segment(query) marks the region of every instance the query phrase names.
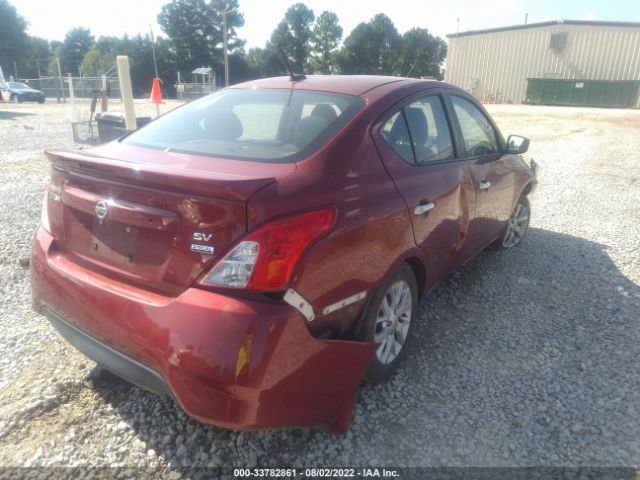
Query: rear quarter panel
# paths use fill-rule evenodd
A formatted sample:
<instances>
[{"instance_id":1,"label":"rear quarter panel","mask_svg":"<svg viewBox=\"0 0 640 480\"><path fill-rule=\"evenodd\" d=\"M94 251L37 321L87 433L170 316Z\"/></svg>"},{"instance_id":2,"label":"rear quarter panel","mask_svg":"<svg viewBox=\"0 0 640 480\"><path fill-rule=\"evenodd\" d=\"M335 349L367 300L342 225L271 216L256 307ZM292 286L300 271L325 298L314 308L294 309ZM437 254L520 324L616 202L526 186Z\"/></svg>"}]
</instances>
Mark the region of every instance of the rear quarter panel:
<instances>
[{"instance_id":1,"label":"rear quarter panel","mask_svg":"<svg viewBox=\"0 0 640 480\"><path fill-rule=\"evenodd\" d=\"M383 110L380 105L365 108L339 136L335 137L321 150L311 157L298 163L297 173L264 188L251 198L248 218L257 224L280 215L330 206L336 208L336 223L331 232L318 240L305 254L297 266L290 285L315 307L316 317L308 326L313 334L330 333L335 336L342 336L348 333L366 302L366 298L326 316L322 316L322 309L347 297L370 290L380 283L393 268L408 257L424 257L416 247L407 208L383 166L369 133L369 127ZM256 226L249 224L250 230Z\"/></svg>"}]
</instances>

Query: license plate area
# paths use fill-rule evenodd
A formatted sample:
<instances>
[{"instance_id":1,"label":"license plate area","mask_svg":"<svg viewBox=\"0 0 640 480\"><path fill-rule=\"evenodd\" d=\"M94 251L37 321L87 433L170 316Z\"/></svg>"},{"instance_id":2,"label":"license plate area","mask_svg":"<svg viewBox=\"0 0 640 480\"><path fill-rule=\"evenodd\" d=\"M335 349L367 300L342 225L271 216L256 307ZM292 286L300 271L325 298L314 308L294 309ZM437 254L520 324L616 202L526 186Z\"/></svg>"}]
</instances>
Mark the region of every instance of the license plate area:
<instances>
[{"instance_id":1,"label":"license plate area","mask_svg":"<svg viewBox=\"0 0 640 480\"><path fill-rule=\"evenodd\" d=\"M139 237L139 228L118 222L101 220L95 218L93 224L92 233L90 239L89 251L95 258L106 261L115 265L126 265L133 264L137 260Z\"/></svg>"}]
</instances>

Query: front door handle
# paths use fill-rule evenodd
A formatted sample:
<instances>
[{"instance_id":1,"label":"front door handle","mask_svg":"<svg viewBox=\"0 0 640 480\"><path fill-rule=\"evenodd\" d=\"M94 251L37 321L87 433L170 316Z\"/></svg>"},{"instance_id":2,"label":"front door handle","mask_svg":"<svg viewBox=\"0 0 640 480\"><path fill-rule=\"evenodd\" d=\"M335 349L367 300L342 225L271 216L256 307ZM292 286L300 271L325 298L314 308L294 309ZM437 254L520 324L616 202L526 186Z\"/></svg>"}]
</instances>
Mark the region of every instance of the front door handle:
<instances>
[{"instance_id":1,"label":"front door handle","mask_svg":"<svg viewBox=\"0 0 640 480\"><path fill-rule=\"evenodd\" d=\"M426 203L424 204L420 204L416 206L413 210L414 215L420 215L424 214L428 212L435 207L433 203Z\"/></svg>"},{"instance_id":2,"label":"front door handle","mask_svg":"<svg viewBox=\"0 0 640 480\"><path fill-rule=\"evenodd\" d=\"M485 179L480 182L479 187L480 190L487 190L491 187L491 183Z\"/></svg>"}]
</instances>

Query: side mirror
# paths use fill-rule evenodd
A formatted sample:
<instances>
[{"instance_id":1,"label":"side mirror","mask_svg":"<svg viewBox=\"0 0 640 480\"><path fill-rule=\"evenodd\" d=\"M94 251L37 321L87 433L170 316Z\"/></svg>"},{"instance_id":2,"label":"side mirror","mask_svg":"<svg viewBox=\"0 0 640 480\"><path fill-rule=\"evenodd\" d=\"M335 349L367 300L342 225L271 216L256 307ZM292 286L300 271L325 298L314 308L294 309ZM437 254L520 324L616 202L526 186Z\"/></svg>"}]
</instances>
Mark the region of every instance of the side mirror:
<instances>
[{"instance_id":1,"label":"side mirror","mask_svg":"<svg viewBox=\"0 0 640 480\"><path fill-rule=\"evenodd\" d=\"M507 140L507 153L512 154L522 154L528 151L529 145L529 139L521 136L515 135L510 135Z\"/></svg>"}]
</instances>

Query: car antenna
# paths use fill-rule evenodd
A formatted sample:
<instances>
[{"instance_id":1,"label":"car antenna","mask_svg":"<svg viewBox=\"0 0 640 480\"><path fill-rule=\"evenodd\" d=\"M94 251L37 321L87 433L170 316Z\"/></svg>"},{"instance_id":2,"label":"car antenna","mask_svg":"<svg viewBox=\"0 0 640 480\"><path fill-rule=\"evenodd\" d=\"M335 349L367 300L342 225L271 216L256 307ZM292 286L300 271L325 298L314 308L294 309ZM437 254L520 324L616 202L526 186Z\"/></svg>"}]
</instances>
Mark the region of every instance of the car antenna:
<instances>
[{"instance_id":1,"label":"car antenna","mask_svg":"<svg viewBox=\"0 0 640 480\"><path fill-rule=\"evenodd\" d=\"M301 81L305 79L307 75L294 73L292 69L287 56L283 50L281 46L278 48L281 58L287 69L291 81Z\"/></svg>"}]
</instances>

